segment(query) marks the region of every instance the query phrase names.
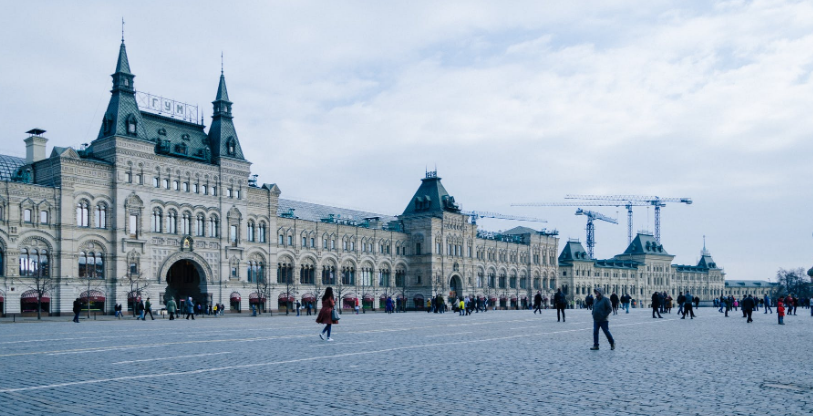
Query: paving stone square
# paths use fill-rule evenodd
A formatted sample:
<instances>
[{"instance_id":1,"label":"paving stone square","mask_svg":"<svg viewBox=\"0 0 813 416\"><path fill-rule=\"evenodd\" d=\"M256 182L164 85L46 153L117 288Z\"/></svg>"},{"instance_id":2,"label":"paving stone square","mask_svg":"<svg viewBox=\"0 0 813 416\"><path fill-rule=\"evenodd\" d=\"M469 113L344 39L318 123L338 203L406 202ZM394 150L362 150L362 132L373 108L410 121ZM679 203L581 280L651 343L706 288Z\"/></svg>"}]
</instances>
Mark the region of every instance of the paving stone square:
<instances>
[{"instance_id":1,"label":"paving stone square","mask_svg":"<svg viewBox=\"0 0 813 416\"><path fill-rule=\"evenodd\" d=\"M492 311L461 317L453 313L345 314L333 330L334 342L320 341L314 317L279 316L203 318L193 320L116 320L70 322L70 316L41 323L0 324L0 409L8 415L191 414L314 414L321 413L365 415L400 414L551 414L796 415L813 413L813 370L808 349L813 319L807 309L786 318L786 326L776 325L776 315L754 313L755 323L747 324L738 311L725 318L713 308L700 308L696 320L682 320L673 313L654 320L647 309L611 316L610 329L618 344L613 352L602 334L600 351L592 351L592 318L587 310L568 310L566 323L557 323L555 311L547 310L540 316L528 311Z\"/></svg>"}]
</instances>

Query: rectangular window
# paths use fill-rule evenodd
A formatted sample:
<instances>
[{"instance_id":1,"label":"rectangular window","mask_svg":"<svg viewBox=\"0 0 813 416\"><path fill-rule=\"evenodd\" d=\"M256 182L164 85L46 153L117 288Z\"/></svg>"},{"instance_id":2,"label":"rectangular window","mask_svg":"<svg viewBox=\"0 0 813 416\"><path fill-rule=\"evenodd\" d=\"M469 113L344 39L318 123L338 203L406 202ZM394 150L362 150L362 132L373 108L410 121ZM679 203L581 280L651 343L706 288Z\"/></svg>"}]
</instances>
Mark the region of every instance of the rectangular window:
<instances>
[{"instance_id":1,"label":"rectangular window","mask_svg":"<svg viewBox=\"0 0 813 416\"><path fill-rule=\"evenodd\" d=\"M136 174L136 181L135 183L140 185L143 184L143 175L141 174Z\"/></svg>"},{"instance_id":2,"label":"rectangular window","mask_svg":"<svg viewBox=\"0 0 813 416\"><path fill-rule=\"evenodd\" d=\"M137 234L138 216L134 214L130 214L129 219L129 234L131 238L137 238Z\"/></svg>"},{"instance_id":3,"label":"rectangular window","mask_svg":"<svg viewBox=\"0 0 813 416\"><path fill-rule=\"evenodd\" d=\"M310 247L313 248L315 247L315 240L314 238L310 238Z\"/></svg>"},{"instance_id":4,"label":"rectangular window","mask_svg":"<svg viewBox=\"0 0 813 416\"><path fill-rule=\"evenodd\" d=\"M250 224L247 228L247 241L253 242L254 240L254 227L251 225Z\"/></svg>"},{"instance_id":5,"label":"rectangular window","mask_svg":"<svg viewBox=\"0 0 813 416\"><path fill-rule=\"evenodd\" d=\"M158 177L154 177L153 180L153 185L155 188L159 188L159 179Z\"/></svg>"},{"instance_id":6,"label":"rectangular window","mask_svg":"<svg viewBox=\"0 0 813 416\"><path fill-rule=\"evenodd\" d=\"M126 172L125 175L125 181L128 183L132 183L132 173L130 172Z\"/></svg>"},{"instance_id":7,"label":"rectangular window","mask_svg":"<svg viewBox=\"0 0 813 416\"><path fill-rule=\"evenodd\" d=\"M40 223L43 224L47 224L48 222L48 212L46 211L41 211L40 216Z\"/></svg>"},{"instance_id":8,"label":"rectangular window","mask_svg":"<svg viewBox=\"0 0 813 416\"><path fill-rule=\"evenodd\" d=\"M350 251L355 251L355 248L354 241L351 241L350 244Z\"/></svg>"},{"instance_id":9,"label":"rectangular window","mask_svg":"<svg viewBox=\"0 0 813 416\"><path fill-rule=\"evenodd\" d=\"M192 189L194 193L198 193L199 191L199 185L197 184L193 184L192 187Z\"/></svg>"},{"instance_id":10,"label":"rectangular window","mask_svg":"<svg viewBox=\"0 0 813 416\"><path fill-rule=\"evenodd\" d=\"M227 188L226 193L226 197L232 198L230 197L232 197L232 190L231 188Z\"/></svg>"},{"instance_id":11,"label":"rectangular window","mask_svg":"<svg viewBox=\"0 0 813 416\"><path fill-rule=\"evenodd\" d=\"M189 192L189 183L185 182L184 182L182 186L182 190L185 192Z\"/></svg>"},{"instance_id":12,"label":"rectangular window","mask_svg":"<svg viewBox=\"0 0 813 416\"><path fill-rule=\"evenodd\" d=\"M179 190L179 182L177 181L173 181L173 190Z\"/></svg>"},{"instance_id":13,"label":"rectangular window","mask_svg":"<svg viewBox=\"0 0 813 416\"><path fill-rule=\"evenodd\" d=\"M205 185L201 185L201 194L206 195L207 195L207 186Z\"/></svg>"},{"instance_id":14,"label":"rectangular window","mask_svg":"<svg viewBox=\"0 0 813 416\"><path fill-rule=\"evenodd\" d=\"M168 179L164 179L163 182L163 188L165 189L169 189L169 181Z\"/></svg>"},{"instance_id":15,"label":"rectangular window","mask_svg":"<svg viewBox=\"0 0 813 416\"><path fill-rule=\"evenodd\" d=\"M237 240L237 226L233 225L231 225L230 228L230 241L235 244L236 244Z\"/></svg>"},{"instance_id":16,"label":"rectangular window","mask_svg":"<svg viewBox=\"0 0 813 416\"><path fill-rule=\"evenodd\" d=\"M287 244L290 246L294 245L292 243L292 236L289 235L287 240Z\"/></svg>"},{"instance_id":17,"label":"rectangular window","mask_svg":"<svg viewBox=\"0 0 813 416\"><path fill-rule=\"evenodd\" d=\"M129 271L130 275L137 275L138 273L138 267L137 263L133 262L129 264Z\"/></svg>"},{"instance_id":18,"label":"rectangular window","mask_svg":"<svg viewBox=\"0 0 813 416\"><path fill-rule=\"evenodd\" d=\"M421 255L421 243L417 243L416 246L415 254L417 255Z\"/></svg>"},{"instance_id":19,"label":"rectangular window","mask_svg":"<svg viewBox=\"0 0 813 416\"><path fill-rule=\"evenodd\" d=\"M327 249L328 247L328 240L324 239L323 242L323 249Z\"/></svg>"},{"instance_id":20,"label":"rectangular window","mask_svg":"<svg viewBox=\"0 0 813 416\"><path fill-rule=\"evenodd\" d=\"M217 188L216 186L212 186L212 194L213 196L217 196Z\"/></svg>"},{"instance_id":21,"label":"rectangular window","mask_svg":"<svg viewBox=\"0 0 813 416\"><path fill-rule=\"evenodd\" d=\"M302 247L307 247L307 246L306 239L307 241L306 237L302 237Z\"/></svg>"},{"instance_id":22,"label":"rectangular window","mask_svg":"<svg viewBox=\"0 0 813 416\"><path fill-rule=\"evenodd\" d=\"M330 248L331 250L335 249L335 240L331 240L330 244Z\"/></svg>"},{"instance_id":23,"label":"rectangular window","mask_svg":"<svg viewBox=\"0 0 813 416\"><path fill-rule=\"evenodd\" d=\"M240 190L236 190L235 193L236 191L236 199L240 199Z\"/></svg>"},{"instance_id":24,"label":"rectangular window","mask_svg":"<svg viewBox=\"0 0 813 416\"><path fill-rule=\"evenodd\" d=\"M28 223L32 222L32 211L29 209L25 209L24 212L24 222Z\"/></svg>"},{"instance_id":25,"label":"rectangular window","mask_svg":"<svg viewBox=\"0 0 813 416\"><path fill-rule=\"evenodd\" d=\"M283 235L279 235L279 239L278 244L280 245L284 245L284 237Z\"/></svg>"}]
</instances>

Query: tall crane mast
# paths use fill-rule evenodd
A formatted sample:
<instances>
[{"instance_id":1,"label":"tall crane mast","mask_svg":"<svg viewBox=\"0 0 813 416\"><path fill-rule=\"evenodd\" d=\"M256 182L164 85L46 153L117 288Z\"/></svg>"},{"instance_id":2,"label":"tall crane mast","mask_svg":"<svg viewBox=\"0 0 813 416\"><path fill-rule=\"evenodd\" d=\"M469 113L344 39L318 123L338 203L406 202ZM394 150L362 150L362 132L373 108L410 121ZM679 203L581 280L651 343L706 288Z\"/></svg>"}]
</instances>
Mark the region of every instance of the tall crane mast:
<instances>
[{"instance_id":1,"label":"tall crane mast","mask_svg":"<svg viewBox=\"0 0 813 416\"><path fill-rule=\"evenodd\" d=\"M570 202L560 203L552 202L554 203L525 203L511 204L511 206L526 206L530 207L539 206L565 206L563 207L601 206L624 207L627 211L628 244L631 244L633 232L633 219L632 206L650 206L650 204L646 203L618 202L608 201L606 202L593 202L571 203Z\"/></svg>"},{"instance_id":2,"label":"tall crane mast","mask_svg":"<svg viewBox=\"0 0 813 416\"><path fill-rule=\"evenodd\" d=\"M578 208L575 215L585 215L587 218L587 223L586 227L587 239L586 243L587 247L588 255L592 260L594 257L595 235L595 229L594 220L600 220L614 224L618 224L617 220L614 219L597 212Z\"/></svg>"},{"instance_id":3,"label":"tall crane mast","mask_svg":"<svg viewBox=\"0 0 813 416\"><path fill-rule=\"evenodd\" d=\"M477 219L482 218L488 218L508 220L531 222L543 223L547 223L546 220L530 217L517 216L485 211L478 211L474 210L472 211L461 211L461 214L468 215L471 217L472 224L476 224Z\"/></svg>"},{"instance_id":4,"label":"tall crane mast","mask_svg":"<svg viewBox=\"0 0 813 416\"><path fill-rule=\"evenodd\" d=\"M660 209L666 206L666 202L673 203L677 203L692 204L692 199L687 197L679 198L663 198L656 196L622 195L566 195L565 199L591 200L610 201L617 201L623 204L628 210L628 233L631 243L632 229L632 206L646 205L655 207L655 239L660 244Z\"/></svg>"}]
</instances>

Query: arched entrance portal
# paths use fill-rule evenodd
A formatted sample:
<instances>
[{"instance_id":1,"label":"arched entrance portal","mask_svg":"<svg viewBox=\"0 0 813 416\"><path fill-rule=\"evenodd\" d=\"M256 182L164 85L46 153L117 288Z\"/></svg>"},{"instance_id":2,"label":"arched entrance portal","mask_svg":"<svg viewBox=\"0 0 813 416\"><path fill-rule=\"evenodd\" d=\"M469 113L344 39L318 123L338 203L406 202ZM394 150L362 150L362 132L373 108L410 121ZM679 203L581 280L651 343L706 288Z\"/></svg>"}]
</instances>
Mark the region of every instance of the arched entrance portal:
<instances>
[{"instance_id":1,"label":"arched entrance portal","mask_svg":"<svg viewBox=\"0 0 813 416\"><path fill-rule=\"evenodd\" d=\"M204 310L209 306L210 300L206 288L206 279L202 278L203 273L198 264L192 260L185 259L175 262L169 269L166 276L167 287L164 298L164 304L171 298L175 299L178 307L186 307L186 302L190 296L195 304L200 303Z\"/></svg>"},{"instance_id":2,"label":"arched entrance portal","mask_svg":"<svg viewBox=\"0 0 813 416\"><path fill-rule=\"evenodd\" d=\"M463 294L463 289L462 282L460 276L455 275L451 278L450 283L450 298L454 297L455 298L460 298Z\"/></svg>"}]
</instances>

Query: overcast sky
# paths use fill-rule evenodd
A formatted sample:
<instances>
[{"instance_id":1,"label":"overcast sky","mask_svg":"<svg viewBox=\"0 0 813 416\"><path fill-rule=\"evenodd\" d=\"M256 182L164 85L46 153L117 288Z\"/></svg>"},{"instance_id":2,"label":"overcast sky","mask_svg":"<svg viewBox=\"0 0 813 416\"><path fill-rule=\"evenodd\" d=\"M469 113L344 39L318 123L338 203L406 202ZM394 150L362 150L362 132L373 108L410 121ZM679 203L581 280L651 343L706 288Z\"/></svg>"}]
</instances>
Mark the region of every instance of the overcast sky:
<instances>
[{"instance_id":1,"label":"overcast sky","mask_svg":"<svg viewBox=\"0 0 813 416\"><path fill-rule=\"evenodd\" d=\"M813 235L811 165L813 126L813 3L799 1L640 1L392 2L15 2L5 4L0 20L0 153L24 157L24 132L36 126L48 130L49 146L77 146L95 139L108 100L124 16L126 44L136 89L199 105L208 124L219 75L221 50L239 139L261 183L278 183L284 197L391 214L402 213L428 167L436 166L446 188L463 207L547 219L547 224L481 220L480 227L495 231L519 224L559 229L562 245L569 238L585 239L585 217L573 215L576 208L517 208L510 203L537 201L564 202L565 194L634 194L693 198L694 205L669 204L662 213L662 243L678 264L696 264L706 235L708 248L729 279L772 279L779 267L811 267ZM619 219L619 225L598 222L596 256L605 259L626 249L626 216L623 208L601 207L596 210ZM636 207L634 228L653 230L654 211Z\"/></svg>"}]
</instances>

